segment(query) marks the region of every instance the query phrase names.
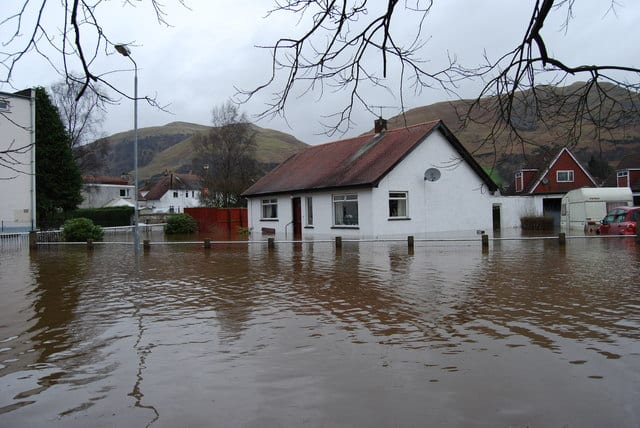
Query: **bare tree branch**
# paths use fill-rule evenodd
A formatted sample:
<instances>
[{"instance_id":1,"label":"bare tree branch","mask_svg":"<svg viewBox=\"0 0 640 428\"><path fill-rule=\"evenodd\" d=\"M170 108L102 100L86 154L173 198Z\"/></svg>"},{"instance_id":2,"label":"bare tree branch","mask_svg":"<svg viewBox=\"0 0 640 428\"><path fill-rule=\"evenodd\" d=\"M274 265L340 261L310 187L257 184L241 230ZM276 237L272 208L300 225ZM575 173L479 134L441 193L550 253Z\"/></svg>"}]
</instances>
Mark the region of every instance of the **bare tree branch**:
<instances>
[{"instance_id":1,"label":"bare tree branch","mask_svg":"<svg viewBox=\"0 0 640 428\"><path fill-rule=\"evenodd\" d=\"M484 151L487 145L496 154L510 152L518 146L522 153L527 153L526 146L538 144L527 136L527 126L543 126L550 130L556 142L573 149L588 132L588 137L600 141L602 133L637 122L640 115L640 69L622 65L570 65L550 55L542 31L545 23L551 13L566 8L565 29L573 16L574 0L536 0L530 22L522 42L495 62L488 61L481 75L489 77L487 82L474 101L461 113L465 121L490 125L490 131L475 151ZM584 75L583 83L573 84L567 79ZM508 141L507 145L499 148L494 145L497 140ZM616 3L611 1L607 12L614 11ZM542 77L548 79L543 86L537 82ZM622 80L618 75L623 75L627 80Z\"/></svg>"},{"instance_id":2,"label":"bare tree branch","mask_svg":"<svg viewBox=\"0 0 640 428\"><path fill-rule=\"evenodd\" d=\"M640 69L633 66L618 64L573 65L552 54L543 30L551 17L561 16L563 30L567 31L574 16L575 0L536 0L522 38L512 50L494 60L485 56L486 62L476 67L462 67L455 56L449 55L449 63L440 70L423 61L429 57L424 31L435 0L404 1L404 9L394 0L383 3L364 0L280 0L267 16L282 13L298 15L300 27L305 28L299 36L279 38L273 45L259 46L271 51L271 73L265 82L251 90L238 90L238 102L245 102L268 89L272 90L272 100L258 117L286 116L286 107L291 98L312 93L322 97L326 89L347 91L349 95L345 106L325 119L327 134L346 131L351 127L354 108L359 107L371 111L371 103L364 88L375 87L395 93L404 112L406 96L410 90L419 93L426 88L438 88L456 97L459 83L467 79L480 78L486 83L478 95L460 114L463 122L481 122L489 127L488 136L477 151L490 150L496 153L522 150L533 143L522 126L526 122L552 128L558 139L564 140L566 145L577 144L585 132L598 134L616 127L640 113L637 93L640 88ZM413 43L401 44L399 36L408 26L414 29ZM604 14L615 14L619 3L611 0L604 5ZM574 79L585 80L585 84L557 91L552 86L571 85ZM397 87L391 87L388 78L393 71Z\"/></svg>"}]
</instances>

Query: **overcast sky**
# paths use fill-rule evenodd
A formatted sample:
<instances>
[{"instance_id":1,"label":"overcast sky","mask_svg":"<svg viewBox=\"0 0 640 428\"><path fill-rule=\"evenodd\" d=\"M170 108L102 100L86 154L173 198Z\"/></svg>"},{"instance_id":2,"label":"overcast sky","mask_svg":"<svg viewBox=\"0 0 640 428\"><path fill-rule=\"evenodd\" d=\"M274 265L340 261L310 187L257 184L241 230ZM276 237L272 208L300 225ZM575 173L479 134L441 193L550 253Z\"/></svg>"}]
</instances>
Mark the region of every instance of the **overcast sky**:
<instances>
[{"instance_id":1,"label":"overcast sky","mask_svg":"<svg viewBox=\"0 0 640 428\"><path fill-rule=\"evenodd\" d=\"M210 124L212 107L219 105L234 95L237 88L250 89L264 82L270 73L270 53L255 46L271 44L280 37L296 35L302 30L294 16L283 14L265 16L274 3L270 0L186 0L187 9L174 0L164 0L169 27L159 24L147 2L134 8L118 0L102 3L97 12L104 31L114 43L131 43L132 56L139 66L139 95L154 96L173 113L167 113L139 103L139 127L154 126L176 121ZM423 30L423 38L428 41L421 56L435 69L446 62L447 55L455 55L462 64L472 67L480 63L485 52L493 59L513 48L522 37L529 20L534 1L492 0L438 0ZM567 32L562 29L560 20L550 20L543 31L550 51L570 65L604 63L640 67L640 1L620 0L615 13L607 12L609 0L581 0L576 2L573 20ZM311 95L291 99L286 111L287 122L280 118L256 122L260 126L284 131L307 143L315 144L343 137L322 135L323 116L333 113L346 102L347 93L325 91L322 97ZM14 72L12 86L2 85L0 90L7 92L38 85L49 86L60 78L43 59L32 52L23 58ZM116 86L132 93L133 79L130 61L115 54L99 58L95 66L101 70L121 70L108 76ZM133 129L133 103L124 99L119 105L110 107L103 128L104 135ZM433 89L405 98L407 109L453 98L442 90ZM400 113L398 93L378 93L368 101L372 104L395 107L378 110L386 118ZM363 133L372 127L375 116L361 108L355 112L353 128L345 136ZM268 89L240 108L250 116L263 110L272 95ZM58 1L51 0L44 16L48 25L61 25L63 18ZM459 87L459 94L465 98L475 97L480 82L466 82ZM1 19L18 10L24 2L16 0L3 0ZM5 42L8 32L0 30L0 37ZM393 76L389 77L393 89Z\"/></svg>"}]
</instances>

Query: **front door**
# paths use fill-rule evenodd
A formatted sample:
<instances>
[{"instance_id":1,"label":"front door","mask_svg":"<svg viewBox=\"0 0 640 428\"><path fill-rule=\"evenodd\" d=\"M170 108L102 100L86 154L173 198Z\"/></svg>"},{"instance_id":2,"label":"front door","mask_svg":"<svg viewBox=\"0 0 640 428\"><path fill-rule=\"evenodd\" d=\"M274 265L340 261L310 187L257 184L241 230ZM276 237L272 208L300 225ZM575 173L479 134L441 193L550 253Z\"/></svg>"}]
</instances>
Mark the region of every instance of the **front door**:
<instances>
[{"instance_id":1,"label":"front door","mask_svg":"<svg viewBox=\"0 0 640 428\"><path fill-rule=\"evenodd\" d=\"M495 231L501 229L501 204L493 204L492 209L493 230Z\"/></svg>"},{"instance_id":2,"label":"front door","mask_svg":"<svg viewBox=\"0 0 640 428\"><path fill-rule=\"evenodd\" d=\"M302 226L301 203L301 197L293 197L292 200L292 208L293 238L295 240L302 240Z\"/></svg>"}]
</instances>

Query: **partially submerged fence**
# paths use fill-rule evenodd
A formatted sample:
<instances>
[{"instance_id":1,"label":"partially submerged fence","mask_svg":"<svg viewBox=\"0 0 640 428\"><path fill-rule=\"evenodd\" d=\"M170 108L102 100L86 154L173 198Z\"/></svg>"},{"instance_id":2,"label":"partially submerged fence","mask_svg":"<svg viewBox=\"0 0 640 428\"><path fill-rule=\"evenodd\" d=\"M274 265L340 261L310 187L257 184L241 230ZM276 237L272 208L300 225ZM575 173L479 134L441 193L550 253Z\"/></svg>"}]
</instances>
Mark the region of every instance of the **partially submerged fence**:
<instances>
[{"instance_id":1,"label":"partially submerged fence","mask_svg":"<svg viewBox=\"0 0 640 428\"><path fill-rule=\"evenodd\" d=\"M269 251L275 250L276 245L303 245L327 243L334 245L337 250L341 250L344 243L350 243L401 242L406 243L408 251L412 255L416 243L440 243L476 245L482 248L482 252L488 252L490 242L498 243L504 241L555 241L560 249L565 247L568 240L587 239L616 239L620 238L633 239L640 248L640 235L616 235L602 236L596 235L574 236L566 236L563 232L555 236L509 237L490 237L486 234L476 238L417 238L410 236L405 238L353 239L345 239L338 237L331 239L301 240L276 240L272 237L265 240L216 240L208 239L193 241L171 241L142 239L142 247L146 253L154 246L187 245L195 245L205 249L210 249L214 246L231 245L265 245ZM85 245L91 250L95 245L122 244L133 244L132 240L122 242L110 240L104 242L68 243L48 241L37 241L30 244L34 249L41 245L69 244Z\"/></svg>"}]
</instances>

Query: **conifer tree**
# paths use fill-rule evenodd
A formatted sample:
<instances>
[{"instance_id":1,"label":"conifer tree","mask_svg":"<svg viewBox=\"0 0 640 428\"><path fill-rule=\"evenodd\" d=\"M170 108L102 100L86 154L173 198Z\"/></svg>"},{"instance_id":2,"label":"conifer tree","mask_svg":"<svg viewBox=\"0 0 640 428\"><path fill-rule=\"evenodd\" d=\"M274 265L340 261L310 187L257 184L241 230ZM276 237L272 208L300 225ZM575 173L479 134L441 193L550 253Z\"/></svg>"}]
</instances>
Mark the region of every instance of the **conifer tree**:
<instances>
[{"instance_id":1,"label":"conifer tree","mask_svg":"<svg viewBox=\"0 0 640 428\"><path fill-rule=\"evenodd\" d=\"M75 210L82 200L81 192L82 184L82 177L73 157L69 142L69 136L60 118L58 111L44 88L38 87L36 91L36 187L37 223L40 228L57 227L63 222L67 212Z\"/></svg>"}]
</instances>

